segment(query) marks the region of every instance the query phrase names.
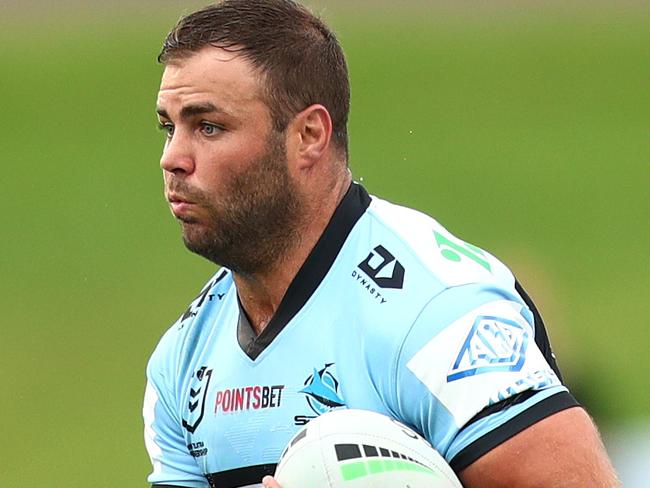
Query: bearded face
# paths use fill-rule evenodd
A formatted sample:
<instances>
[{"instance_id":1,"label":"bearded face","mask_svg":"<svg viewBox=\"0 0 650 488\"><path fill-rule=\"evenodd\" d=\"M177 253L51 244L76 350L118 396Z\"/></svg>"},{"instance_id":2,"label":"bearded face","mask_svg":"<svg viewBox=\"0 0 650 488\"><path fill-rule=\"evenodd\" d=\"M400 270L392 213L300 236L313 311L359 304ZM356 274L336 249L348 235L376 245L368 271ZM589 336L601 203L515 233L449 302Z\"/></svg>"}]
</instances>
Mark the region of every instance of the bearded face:
<instances>
[{"instance_id":1,"label":"bearded face","mask_svg":"<svg viewBox=\"0 0 650 488\"><path fill-rule=\"evenodd\" d=\"M298 191L288 172L285 147L281 134L273 132L269 137L262 154L246 165L246 170L232 174L223 183L219 194L190 187L185 180L170 176L167 181L168 193L182 195L184 200L192 202L201 211L177 215L182 229L184 243L189 250L238 273L247 274L263 271L274 264L290 242L296 238L299 216L300 200Z\"/></svg>"}]
</instances>

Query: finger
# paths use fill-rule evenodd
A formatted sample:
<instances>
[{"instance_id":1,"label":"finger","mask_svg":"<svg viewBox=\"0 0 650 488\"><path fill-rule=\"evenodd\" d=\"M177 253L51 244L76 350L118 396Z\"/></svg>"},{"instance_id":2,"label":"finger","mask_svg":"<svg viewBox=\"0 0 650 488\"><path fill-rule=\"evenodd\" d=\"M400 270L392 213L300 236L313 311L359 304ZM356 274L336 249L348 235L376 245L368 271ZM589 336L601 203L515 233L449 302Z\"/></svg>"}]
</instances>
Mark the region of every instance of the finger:
<instances>
[{"instance_id":1,"label":"finger","mask_svg":"<svg viewBox=\"0 0 650 488\"><path fill-rule=\"evenodd\" d=\"M262 482L264 486L264 488L281 488L281 487L273 477L268 475L263 478Z\"/></svg>"}]
</instances>

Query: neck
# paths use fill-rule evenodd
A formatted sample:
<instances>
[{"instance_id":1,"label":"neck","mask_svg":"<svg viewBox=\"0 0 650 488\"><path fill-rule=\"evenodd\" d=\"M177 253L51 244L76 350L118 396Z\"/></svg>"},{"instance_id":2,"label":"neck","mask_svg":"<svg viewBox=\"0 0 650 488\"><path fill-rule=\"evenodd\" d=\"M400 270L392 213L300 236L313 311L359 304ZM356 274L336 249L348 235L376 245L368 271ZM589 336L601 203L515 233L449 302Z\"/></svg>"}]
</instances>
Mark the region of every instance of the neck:
<instances>
[{"instance_id":1,"label":"neck","mask_svg":"<svg viewBox=\"0 0 650 488\"><path fill-rule=\"evenodd\" d=\"M234 273L233 277L237 288L239 298L244 309L256 334L260 334L266 327L276 312L288 288L324 231L333 214L346 192L351 181L351 175L347 173L346 178L338 180L328 191L305 203L305 209L301 219L303 224L298 238L288 246L281 256L271 265L262 271L249 274Z\"/></svg>"}]
</instances>

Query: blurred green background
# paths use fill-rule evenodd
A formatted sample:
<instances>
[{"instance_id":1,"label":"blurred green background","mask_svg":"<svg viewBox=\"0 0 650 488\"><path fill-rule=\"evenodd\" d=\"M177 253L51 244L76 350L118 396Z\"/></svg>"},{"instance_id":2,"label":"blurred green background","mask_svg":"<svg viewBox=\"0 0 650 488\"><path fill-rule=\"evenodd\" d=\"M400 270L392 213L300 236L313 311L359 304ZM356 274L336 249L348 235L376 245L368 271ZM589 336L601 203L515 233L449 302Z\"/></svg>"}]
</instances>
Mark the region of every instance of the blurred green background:
<instances>
[{"instance_id":1,"label":"blurred green background","mask_svg":"<svg viewBox=\"0 0 650 488\"><path fill-rule=\"evenodd\" d=\"M568 384L600 424L607 441L650 420L649 243L650 191L650 6L644 2L586 2L582 3L514 2L363 2L353 5L335 1L310 3L336 30L348 56L353 92L350 131L353 175L376 195L426 211L464 239L491 251L509 264L540 305ZM163 198L158 159L163 139L155 128L154 105L161 69L154 61L163 37L180 15L203 2L61 2L56 10L44 2L10 2L0 5L0 155L3 170L0 263L0 487L144 486L149 466L142 439L141 405L146 361L161 334L182 312L215 268L185 250Z\"/></svg>"}]
</instances>

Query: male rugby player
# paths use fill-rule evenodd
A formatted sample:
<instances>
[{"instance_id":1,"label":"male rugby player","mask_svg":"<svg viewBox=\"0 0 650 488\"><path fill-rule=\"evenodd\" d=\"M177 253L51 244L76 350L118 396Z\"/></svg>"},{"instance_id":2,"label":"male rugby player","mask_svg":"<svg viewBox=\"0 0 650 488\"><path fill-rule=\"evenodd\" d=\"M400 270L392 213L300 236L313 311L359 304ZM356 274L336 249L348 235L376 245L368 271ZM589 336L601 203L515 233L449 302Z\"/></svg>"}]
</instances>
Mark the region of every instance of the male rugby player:
<instances>
[{"instance_id":1,"label":"male rugby player","mask_svg":"<svg viewBox=\"0 0 650 488\"><path fill-rule=\"evenodd\" d=\"M146 445L154 467L148 481L158 487L231 487L260 486L279 487L271 475L285 444L300 427L318 415L337 408L362 408L393 416L422 434L446 459L467 487L611 487L619 485L592 421L563 385L539 313L510 271L490 254L458 239L430 217L369 195L363 187L352 181L348 165L347 121L349 106L349 84L345 58L332 32L308 11L289 0L227 0L182 18L166 39L159 59L165 66L156 107L166 139L161 160L166 196L187 248L222 267L160 341L148 364L144 412Z\"/></svg>"}]
</instances>

